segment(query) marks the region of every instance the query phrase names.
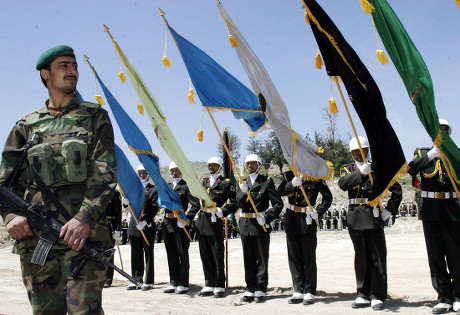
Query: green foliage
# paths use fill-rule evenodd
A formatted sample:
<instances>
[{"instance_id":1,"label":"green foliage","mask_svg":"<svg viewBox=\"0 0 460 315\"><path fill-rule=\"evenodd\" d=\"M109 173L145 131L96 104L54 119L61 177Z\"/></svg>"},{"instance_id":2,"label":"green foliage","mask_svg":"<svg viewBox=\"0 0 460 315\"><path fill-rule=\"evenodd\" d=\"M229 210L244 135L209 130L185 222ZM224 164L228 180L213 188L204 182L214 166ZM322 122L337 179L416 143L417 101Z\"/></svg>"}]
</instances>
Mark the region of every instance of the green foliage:
<instances>
[{"instance_id":1,"label":"green foliage","mask_svg":"<svg viewBox=\"0 0 460 315\"><path fill-rule=\"evenodd\" d=\"M246 148L250 153L254 153L260 156L264 163L264 168L269 169L270 165L277 165L281 176L283 172L283 167L288 164L283 155L282 151L281 146L274 132L272 130L269 134L267 139L256 139L252 136Z\"/></svg>"},{"instance_id":2,"label":"green foliage","mask_svg":"<svg viewBox=\"0 0 460 315\"><path fill-rule=\"evenodd\" d=\"M348 152L348 147L346 142L340 138L336 139L327 136L327 134L320 134L315 131L314 141L317 146L322 146L325 152L319 155L325 160L331 161L334 165L335 177L339 176L339 171L341 166L348 164L353 162L350 152Z\"/></svg>"},{"instance_id":3,"label":"green foliage","mask_svg":"<svg viewBox=\"0 0 460 315\"><path fill-rule=\"evenodd\" d=\"M230 129L230 128L227 127L228 132L230 137L230 152L233 160L236 165L238 165L241 154L239 151L241 146L241 142L237 135L233 134ZM224 146L220 141L217 146L217 152L220 157L223 158L225 150Z\"/></svg>"}]
</instances>

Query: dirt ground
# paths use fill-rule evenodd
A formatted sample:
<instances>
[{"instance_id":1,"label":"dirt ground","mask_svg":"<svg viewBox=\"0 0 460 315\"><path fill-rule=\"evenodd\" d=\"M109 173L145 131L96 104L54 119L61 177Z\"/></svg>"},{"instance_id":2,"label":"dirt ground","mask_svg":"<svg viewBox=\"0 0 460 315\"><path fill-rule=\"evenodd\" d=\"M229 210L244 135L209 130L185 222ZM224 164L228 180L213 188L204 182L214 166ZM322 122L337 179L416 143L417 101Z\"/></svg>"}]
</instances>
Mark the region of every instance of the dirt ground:
<instances>
[{"instance_id":1,"label":"dirt ground","mask_svg":"<svg viewBox=\"0 0 460 315\"><path fill-rule=\"evenodd\" d=\"M385 302L386 310L377 312L370 309L352 309L351 305L355 297L355 282L353 264L353 247L347 231L318 231L317 263L318 267L318 289L316 303L309 306L291 305L286 302L291 295L291 279L288 266L285 234L281 232L273 233L271 237L269 271L269 286L267 302L258 304L253 303L245 304L239 303L239 296L244 290L244 275L241 243L240 239L229 239L229 286L225 298L202 297L196 296L204 282L202 267L196 242L192 243L190 249L191 266L190 275L190 290L188 294L182 295L161 293L169 281L164 244L155 244L155 288L150 291L126 291L127 281L116 273L113 287L103 290L103 306L106 314L214 314L305 314L364 314L387 313L412 314L431 314L430 306L435 302L436 294L431 285L423 234L420 221L413 217L405 217L397 220L395 225L386 229L386 235L388 254L388 271L389 299ZM18 255L11 254L11 247L2 235L0 273L0 314L31 314L31 309L20 276ZM120 250L122 257L124 270L130 272L129 245L120 245ZM118 253L115 253L115 264L121 266ZM0 227L3 234L5 227Z\"/></svg>"}]
</instances>

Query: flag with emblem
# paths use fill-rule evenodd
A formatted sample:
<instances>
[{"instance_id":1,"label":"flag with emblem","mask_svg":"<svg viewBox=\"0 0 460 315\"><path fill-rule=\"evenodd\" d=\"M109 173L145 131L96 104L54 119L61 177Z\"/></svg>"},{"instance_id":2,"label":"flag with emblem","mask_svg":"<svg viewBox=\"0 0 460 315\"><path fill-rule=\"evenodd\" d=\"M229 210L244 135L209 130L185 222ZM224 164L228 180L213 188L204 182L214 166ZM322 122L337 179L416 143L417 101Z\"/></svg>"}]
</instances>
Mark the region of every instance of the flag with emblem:
<instances>
[{"instance_id":1,"label":"flag with emblem","mask_svg":"<svg viewBox=\"0 0 460 315\"><path fill-rule=\"evenodd\" d=\"M324 160L316 154L317 147L291 128L289 114L286 106L263 65L257 57L220 2L218 2L218 9L223 19L226 24L230 35L237 45L233 46L248 76L254 92L259 96L259 101L271 127L274 131L280 143L284 157L289 164L294 173L300 173L311 179L328 178L328 166Z\"/></svg>"},{"instance_id":2,"label":"flag with emblem","mask_svg":"<svg viewBox=\"0 0 460 315\"><path fill-rule=\"evenodd\" d=\"M368 204L377 205L390 186L402 176L407 171L407 164L398 138L386 116L386 110L378 87L371 75L354 50L347 42L337 27L315 0L303 0L305 9L309 19L310 25L324 61L328 76L341 77L353 105L361 121L367 136L372 154L373 174L374 181L372 194Z\"/></svg>"},{"instance_id":3,"label":"flag with emblem","mask_svg":"<svg viewBox=\"0 0 460 315\"><path fill-rule=\"evenodd\" d=\"M203 106L207 107L212 110L231 110L235 118L243 120L248 126L253 134L265 126L265 116L259 108L257 96L243 84L205 53L186 39L167 24L167 26L173 37L179 50L193 84Z\"/></svg>"}]
</instances>

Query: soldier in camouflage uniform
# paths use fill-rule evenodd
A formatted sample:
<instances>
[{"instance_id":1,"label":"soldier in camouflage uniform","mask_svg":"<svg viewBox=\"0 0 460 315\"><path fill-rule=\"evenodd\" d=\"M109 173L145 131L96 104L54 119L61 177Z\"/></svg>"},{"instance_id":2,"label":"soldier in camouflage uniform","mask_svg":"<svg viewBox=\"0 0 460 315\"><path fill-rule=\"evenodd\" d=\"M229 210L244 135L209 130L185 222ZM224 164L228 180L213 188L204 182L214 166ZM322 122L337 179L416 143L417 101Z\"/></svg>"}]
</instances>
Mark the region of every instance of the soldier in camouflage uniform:
<instances>
[{"instance_id":1,"label":"soldier in camouflage uniform","mask_svg":"<svg viewBox=\"0 0 460 315\"><path fill-rule=\"evenodd\" d=\"M34 234L23 214L8 208L0 207L0 211L7 231L15 241L14 252L20 255L22 276L34 314L84 314L103 314L101 297L105 276L105 268L93 261L87 261L77 276L72 277L72 269L82 260L78 252L88 239L101 248L110 247L110 238L105 211L105 207L112 197L116 184L116 167L113 129L107 112L98 105L78 100L75 93L79 74L73 50L67 46L57 46L43 53L38 60L36 68L40 71L41 78L49 93L49 98L43 106L19 120L8 136L2 155L0 183L4 183L29 141L33 141L19 175L12 181L12 188L29 203L43 203L51 209L51 216L63 224L61 231L61 239L52 247L44 267L30 264L33 251L38 241L38 236ZM56 206L37 186L37 181L31 176L34 171L44 184L61 203L63 207Z\"/></svg>"}]
</instances>

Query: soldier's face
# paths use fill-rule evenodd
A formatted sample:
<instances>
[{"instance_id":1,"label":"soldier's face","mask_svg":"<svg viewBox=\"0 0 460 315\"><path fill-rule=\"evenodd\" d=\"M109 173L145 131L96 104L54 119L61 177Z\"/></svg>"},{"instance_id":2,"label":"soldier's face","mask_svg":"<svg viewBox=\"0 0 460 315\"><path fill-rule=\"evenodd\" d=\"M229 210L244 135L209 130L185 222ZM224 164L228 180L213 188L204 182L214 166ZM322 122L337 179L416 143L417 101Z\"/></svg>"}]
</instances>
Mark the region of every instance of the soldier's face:
<instances>
[{"instance_id":1,"label":"soldier's face","mask_svg":"<svg viewBox=\"0 0 460 315\"><path fill-rule=\"evenodd\" d=\"M47 84L49 90L57 90L66 94L71 94L75 92L79 76L78 65L74 57L67 56L57 58L51 62L49 70L45 69L41 69L41 74Z\"/></svg>"},{"instance_id":2,"label":"soldier's face","mask_svg":"<svg viewBox=\"0 0 460 315\"><path fill-rule=\"evenodd\" d=\"M253 173L257 172L259 165L257 161L250 161L246 163L246 167L249 173L249 174L253 174Z\"/></svg>"},{"instance_id":3,"label":"soldier's face","mask_svg":"<svg viewBox=\"0 0 460 315\"><path fill-rule=\"evenodd\" d=\"M220 167L220 165L215 163L209 163L208 166L208 170L210 174L215 174L219 171Z\"/></svg>"},{"instance_id":4,"label":"soldier's face","mask_svg":"<svg viewBox=\"0 0 460 315\"><path fill-rule=\"evenodd\" d=\"M145 180L148 176L147 172L144 170L140 170L139 172L138 170L138 175L141 180Z\"/></svg>"},{"instance_id":5,"label":"soldier's face","mask_svg":"<svg viewBox=\"0 0 460 315\"><path fill-rule=\"evenodd\" d=\"M180 178L182 175L181 171L177 168L172 168L170 171L171 177L174 178Z\"/></svg>"},{"instance_id":6,"label":"soldier's face","mask_svg":"<svg viewBox=\"0 0 460 315\"><path fill-rule=\"evenodd\" d=\"M363 158L361 154L359 149L355 149L357 150L352 150L351 153L353 157L354 160L359 162L363 162ZM363 148L364 155L367 157L369 150L368 148Z\"/></svg>"}]
</instances>

